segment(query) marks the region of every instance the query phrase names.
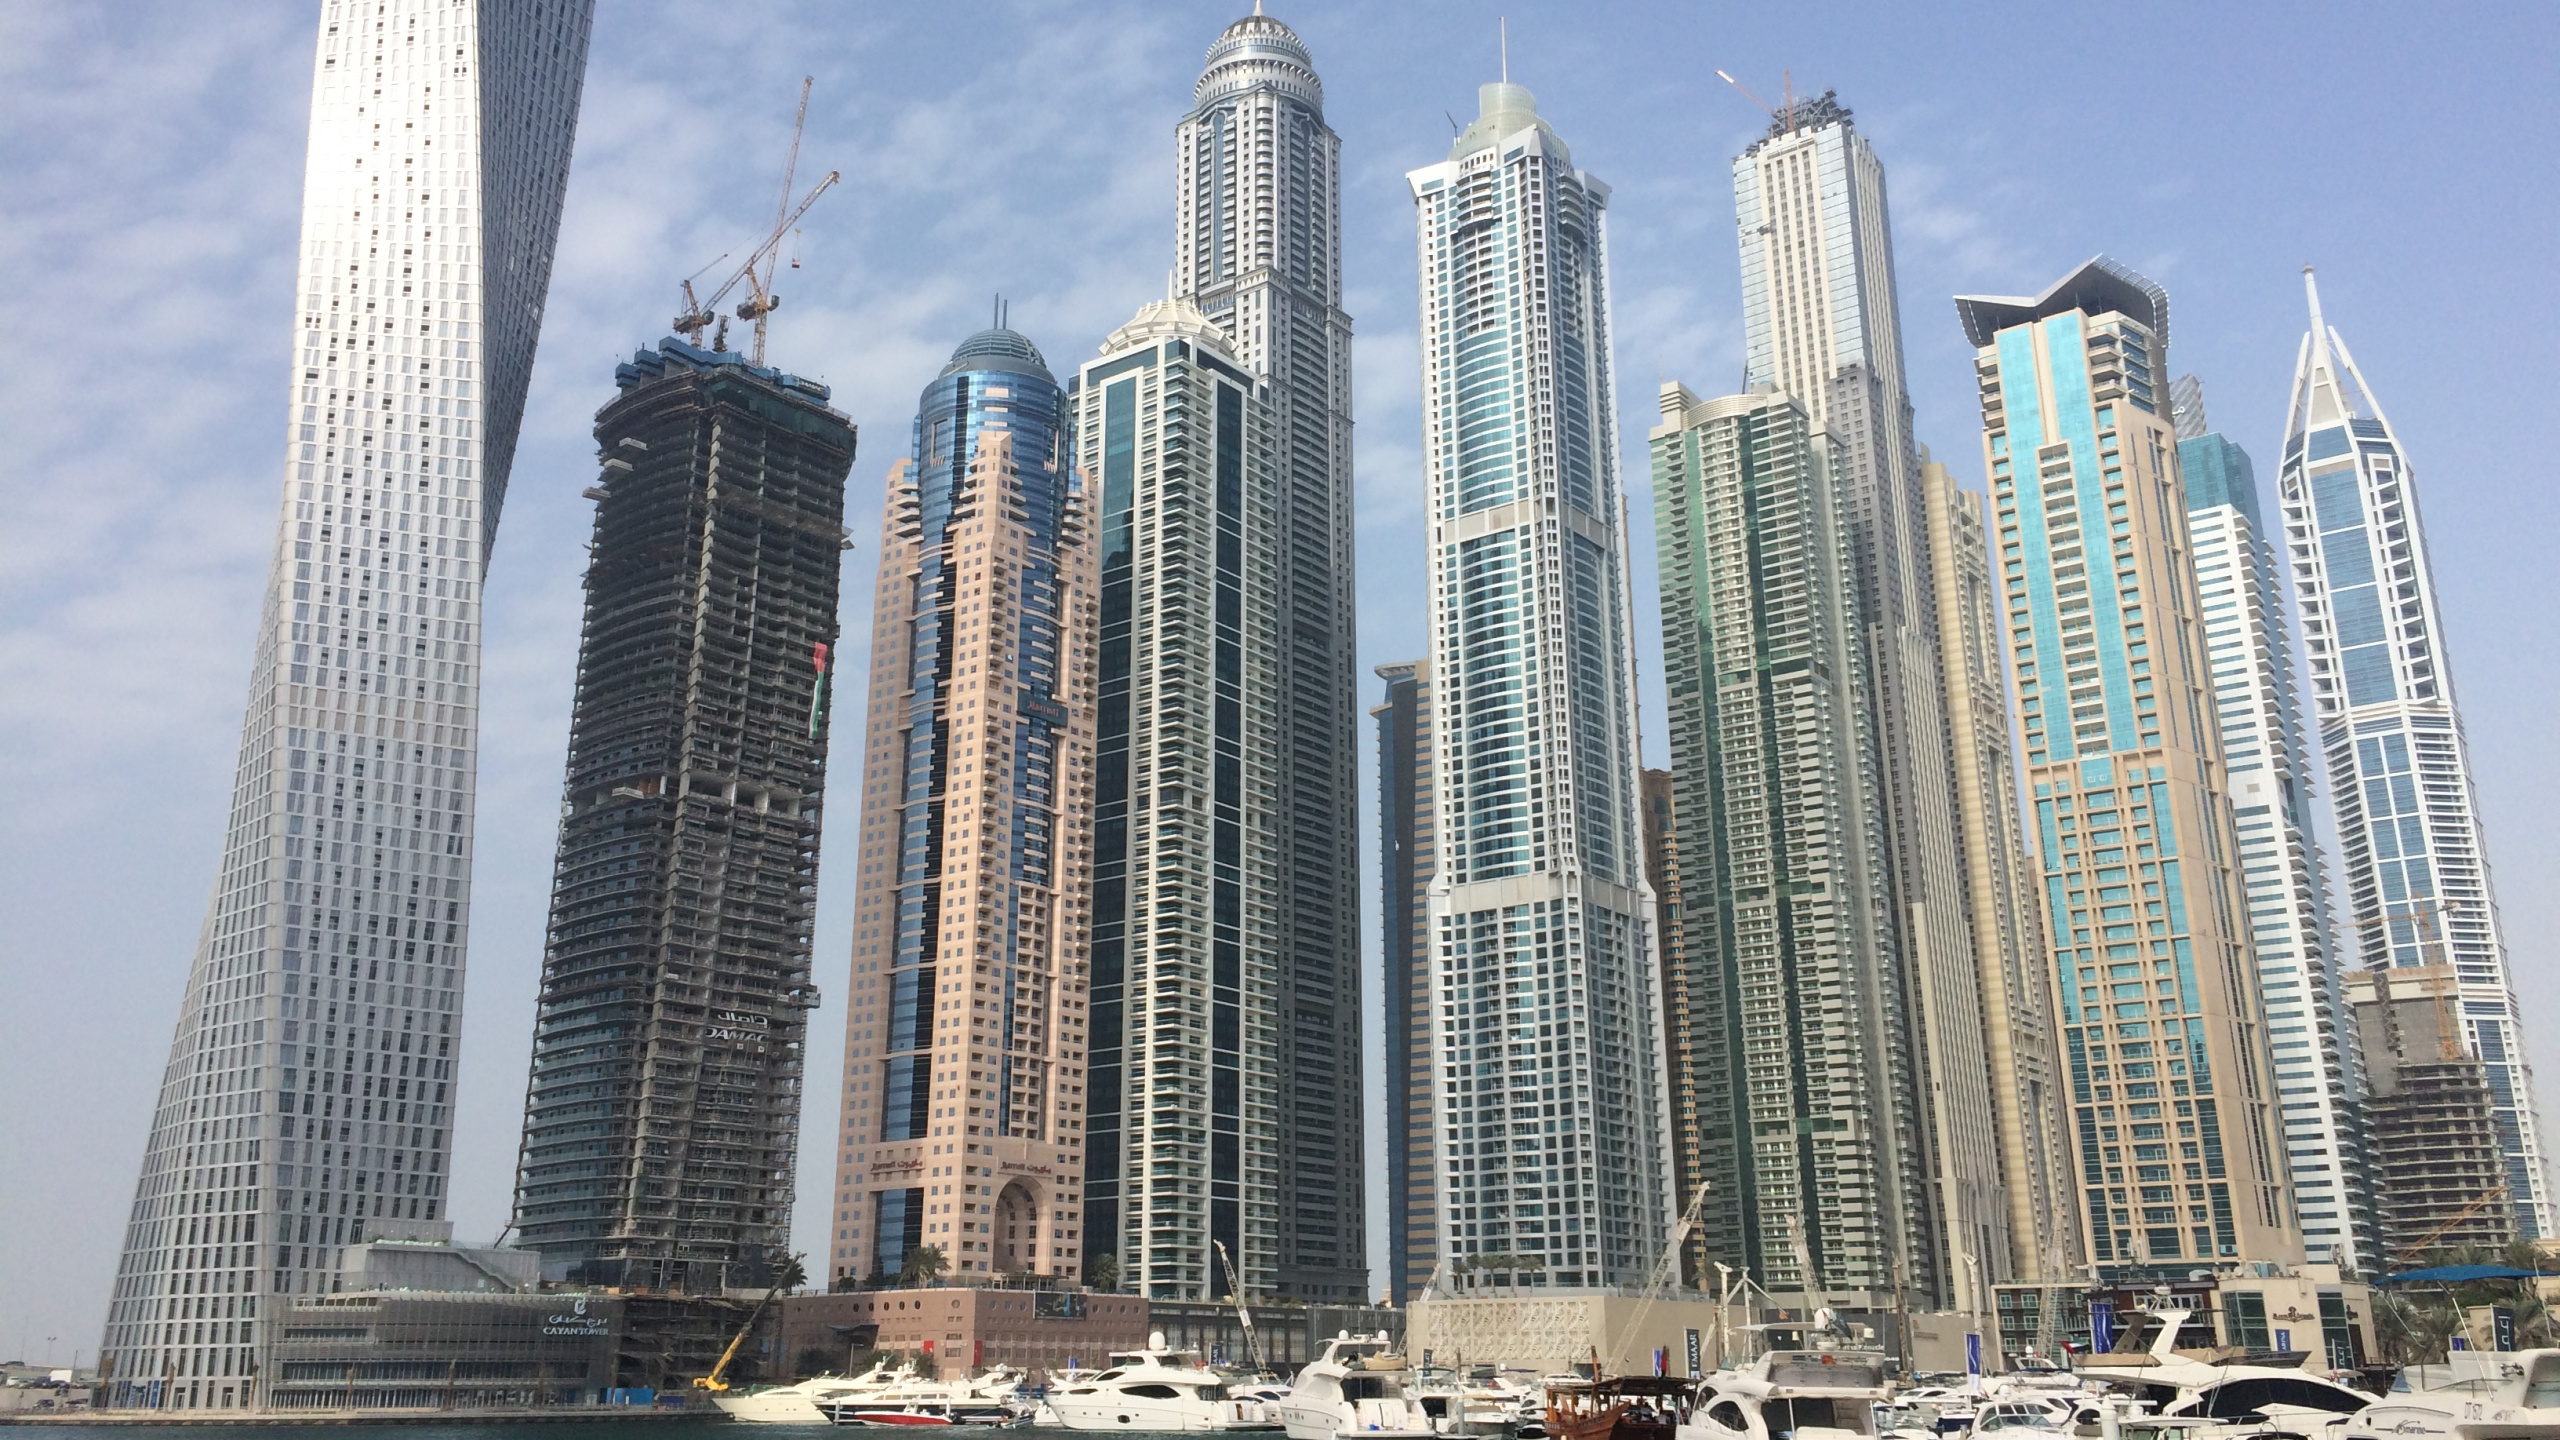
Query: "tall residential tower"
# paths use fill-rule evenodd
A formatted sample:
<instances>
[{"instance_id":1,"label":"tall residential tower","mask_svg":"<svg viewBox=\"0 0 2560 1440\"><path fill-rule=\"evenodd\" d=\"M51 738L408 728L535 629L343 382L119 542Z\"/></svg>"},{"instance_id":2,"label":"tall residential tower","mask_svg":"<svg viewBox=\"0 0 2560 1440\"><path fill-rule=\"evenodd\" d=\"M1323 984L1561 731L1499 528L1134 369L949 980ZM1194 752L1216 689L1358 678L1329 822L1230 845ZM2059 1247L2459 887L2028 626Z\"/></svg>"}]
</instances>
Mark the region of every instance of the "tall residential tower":
<instances>
[{"instance_id":1,"label":"tall residential tower","mask_svg":"<svg viewBox=\"0 0 2560 1440\"><path fill-rule=\"evenodd\" d=\"M2138 275L2098 257L2031 297L1960 296L1957 309L1976 353L2001 581L2049 963L2054 967L2086 1257L2107 1277L2176 1278L2203 1262L2299 1262L2301 1254L2231 811L2176 448L2164 383L2169 314L2166 293Z\"/></svg>"},{"instance_id":2,"label":"tall residential tower","mask_svg":"<svg viewBox=\"0 0 2560 1440\"><path fill-rule=\"evenodd\" d=\"M1984 1031L1983 986L2002 971L1997 935L1975 939L1968 916L1966 846L1951 774L1932 556L1907 389L1883 166L1830 93L1796 103L1733 163L1750 382L1795 397L1837 454L1830 478L1849 539L1855 636L1867 678L1860 691L1873 751L1876 814L1886 851L1882 883L1891 928L1882 982L1896 987L1913 1032L1909 1054L1919 1109L1899 1191L1912 1232L1901 1281L1930 1304L1980 1308L1990 1283L2013 1275L2012 1234L2026 1219L2016 1186L2002 1193L2003 1133L2020 1127L2014 1077L1994 1074Z\"/></svg>"},{"instance_id":3,"label":"tall residential tower","mask_svg":"<svg viewBox=\"0 0 2560 1440\"><path fill-rule=\"evenodd\" d=\"M1705 1259L1732 1261L1776 1293L1817 1293L1851 1310L1890 1310L1904 1275L1932 1272L1914 1016L1898 971L1868 674L1861 652L1848 525L1839 511L1839 448L1795 397L1768 389L1707 402L1668 382L1651 438L1682 918L1688 1085L1695 1142L1688 1187L1705 1189Z\"/></svg>"},{"instance_id":4,"label":"tall residential tower","mask_svg":"<svg viewBox=\"0 0 2560 1440\"><path fill-rule=\"evenodd\" d=\"M1282 1083L1298 1011L1285 922L1291 853L1279 821L1293 718L1275 589L1285 583L1285 544L1272 498L1276 433L1266 394L1219 328L1185 298L1147 304L1079 372L1072 391L1077 470L1099 488L1100 613L1092 900L1092 1049L1083 1253L1115 1255L1123 1285L1156 1299L1285 1294L1286 1235L1301 1175L1282 1142L1297 1092ZM1357 1210L1330 1217L1333 1225L1356 1225Z\"/></svg>"},{"instance_id":5,"label":"tall residential tower","mask_svg":"<svg viewBox=\"0 0 2560 1440\"><path fill-rule=\"evenodd\" d=\"M2344 994L2324 866L2310 823L2312 775L2297 692L2283 578L2259 503L2253 468L2246 451L2209 427L2198 382L2182 375L2172 388L2193 553L2260 982L2265 1004L2288 1157L2309 1260L2371 1269L2380 1257L2372 1247L2373 1201L2361 1109L2365 1083L2355 1020Z\"/></svg>"},{"instance_id":6,"label":"tall residential tower","mask_svg":"<svg viewBox=\"0 0 2560 1440\"><path fill-rule=\"evenodd\" d=\"M1641 851L1630 612L1615 445L1605 233L1608 187L1578 167L1525 88L1505 82L1481 87L1479 113L1442 162L1408 173L1419 221L1436 836L1429 914L1439 1226L1445 1267L1460 1279L1496 1255L1495 1281L1578 1288L1641 1280L1665 1247L1673 1185L1655 922Z\"/></svg>"},{"instance_id":7,"label":"tall residential tower","mask_svg":"<svg viewBox=\"0 0 2560 1440\"><path fill-rule=\"evenodd\" d=\"M372 1238L450 1235L445 1193L469 895L480 681L481 584L517 439L562 204L588 40L590 0L327 0L317 45L276 535L215 890L189 972L127 1226L101 1351L119 1400L188 1409L252 1405L277 1298L336 1290L343 1247Z\"/></svg>"},{"instance_id":8,"label":"tall residential tower","mask_svg":"<svg viewBox=\"0 0 2560 1440\"><path fill-rule=\"evenodd\" d=\"M828 750L822 703L836 637L845 488L857 437L823 385L669 337L615 369L619 395L596 414L600 462L568 762L528 1086L513 1224L554 1280L704 1296L767 1283L772 1255L788 1241L803 1093L807 1012L817 1004L811 949Z\"/></svg>"},{"instance_id":9,"label":"tall residential tower","mask_svg":"<svg viewBox=\"0 0 2560 1440\"><path fill-rule=\"evenodd\" d=\"M1088 908L1094 772L1096 568L1091 497L1074 482L1063 394L1036 348L1012 329L992 328L967 338L920 397L910 449L888 476L870 650L860 851L828 1272L835 1282L860 1283L906 1273L912 1251L936 1249L953 1279L983 1285L1007 1273L1074 1275L1082 1259L1080 1197L1089 1096L1085 1071Z\"/></svg>"},{"instance_id":10,"label":"tall residential tower","mask_svg":"<svg viewBox=\"0 0 2560 1440\"><path fill-rule=\"evenodd\" d=\"M1258 6L1212 44L1194 88L1194 108L1176 125L1176 291L1225 332L1237 363L1266 386L1273 430L1271 507L1280 542L1271 555L1271 638L1281 676L1271 833L1284 859L1275 943L1282 974L1275 1015L1279 1227L1276 1281L1284 1292L1316 1301L1363 1301L1367 1285L1359 876L1358 760L1353 567L1351 323L1341 304L1340 138L1324 122L1322 86L1303 42Z\"/></svg>"},{"instance_id":11,"label":"tall residential tower","mask_svg":"<svg viewBox=\"0 0 2560 1440\"><path fill-rule=\"evenodd\" d=\"M2300 349L2279 484L2285 526L2302 604L2313 706L2332 786L2341 846L2341 880L2358 960L2364 966L2452 965L2458 979L2462 1030L2487 1071L2519 1236L2544 1239L2560 1233L2512 983L2411 468L2394 430L2337 333L2323 323L2316 288L2306 267L2312 326Z\"/></svg>"}]
</instances>

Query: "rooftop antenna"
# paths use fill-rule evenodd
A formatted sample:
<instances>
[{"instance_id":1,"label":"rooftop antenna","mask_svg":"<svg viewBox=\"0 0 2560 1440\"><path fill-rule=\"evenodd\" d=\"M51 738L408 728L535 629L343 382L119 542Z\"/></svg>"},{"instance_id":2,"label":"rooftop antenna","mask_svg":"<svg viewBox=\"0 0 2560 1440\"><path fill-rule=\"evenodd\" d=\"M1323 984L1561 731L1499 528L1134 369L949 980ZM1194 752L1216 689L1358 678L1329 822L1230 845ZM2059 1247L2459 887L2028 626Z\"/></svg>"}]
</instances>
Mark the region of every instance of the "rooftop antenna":
<instances>
[{"instance_id":1,"label":"rooftop antenna","mask_svg":"<svg viewBox=\"0 0 2560 1440\"><path fill-rule=\"evenodd\" d=\"M1791 70L1782 71L1782 81L1784 88L1785 119L1789 136L1796 132L1796 109L1792 97L1792 87Z\"/></svg>"},{"instance_id":2,"label":"rooftop antenna","mask_svg":"<svg viewBox=\"0 0 2560 1440\"><path fill-rule=\"evenodd\" d=\"M1509 83L1508 74L1507 17L1498 17L1501 54L1501 78L1504 83Z\"/></svg>"},{"instance_id":3,"label":"rooftop antenna","mask_svg":"<svg viewBox=\"0 0 2560 1440\"><path fill-rule=\"evenodd\" d=\"M2311 327L2317 347L2326 350L2326 331L2316 284L2314 267L2307 263L2302 267L2311 319Z\"/></svg>"}]
</instances>

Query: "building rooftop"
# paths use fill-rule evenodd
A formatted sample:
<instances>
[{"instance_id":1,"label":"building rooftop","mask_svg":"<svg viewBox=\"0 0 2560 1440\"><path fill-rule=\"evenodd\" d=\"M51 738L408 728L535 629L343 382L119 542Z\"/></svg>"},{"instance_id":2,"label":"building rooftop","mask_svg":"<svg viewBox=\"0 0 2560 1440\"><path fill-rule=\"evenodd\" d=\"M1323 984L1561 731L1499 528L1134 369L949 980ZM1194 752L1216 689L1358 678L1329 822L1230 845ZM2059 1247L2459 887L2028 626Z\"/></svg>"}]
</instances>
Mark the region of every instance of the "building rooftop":
<instances>
[{"instance_id":1,"label":"building rooftop","mask_svg":"<svg viewBox=\"0 0 2560 1440\"><path fill-rule=\"evenodd\" d=\"M1296 34L1280 20L1262 14L1257 0L1255 12L1231 24L1208 50L1201 75L1195 85L1195 106L1203 106L1230 94L1265 85L1298 99L1321 113L1322 90L1308 50Z\"/></svg>"},{"instance_id":2,"label":"building rooftop","mask_svg":"<svg viewBox=\"0 0 2560 1440\"><path fill-rule=\"evenodd\" d=\"M644 347L635 352L633 360L615 367L617 388L626 391L663 376L671 369L709 371L730 367L767 383L827 403L832 395L829 386L768 367L754 366L739 352L709 349L671 335L662 339L655 350Z\"/></svg>"},{"instance_id":3,"label":"building rooftop","mask_svg":"<svg viewBox=\"0 0 2560 1440\"><path fill-rule=\"evenodd\" d=\"M1008 328L997 327L979 331L962 342L938 375L946 377L967 370L1006 370L1033 374L1054 381L1041 353L1027 338Z\"/></svg>"},{"instance_id":4,"label":"building rooftop","mask_svg":"<svg viewBox=\"0 0 2560 1440\"><path fill-rule=\"evenodd\" d=\"M1999 332L2027 322L2074 310L2093 315L2115 312L2128 315L2150 331L2157 349L2165 355L2169 341L2169 312L2167 295L2159 285L2103 255L2095 256L2032 297L1979 295L1954 297L1967 337L1978 347L1991 345Z\"/></svg>"}]
</instances>

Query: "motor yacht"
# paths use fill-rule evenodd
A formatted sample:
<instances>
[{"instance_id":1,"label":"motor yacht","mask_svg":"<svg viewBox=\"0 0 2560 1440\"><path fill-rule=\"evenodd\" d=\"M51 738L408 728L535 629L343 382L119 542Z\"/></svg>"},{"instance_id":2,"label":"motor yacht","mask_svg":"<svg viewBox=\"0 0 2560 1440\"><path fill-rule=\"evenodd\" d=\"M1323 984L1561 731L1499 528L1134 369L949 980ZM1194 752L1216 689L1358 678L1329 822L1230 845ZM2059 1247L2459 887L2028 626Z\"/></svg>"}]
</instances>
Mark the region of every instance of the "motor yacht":
<instances>
[{"instance_id":1,"label":"motor yacht","mask_svg":"<svg viewBox=\"0 0 2560 1440\"><path fill-rule=\"evenodd\" d=\"M2416 1388L2378 1398L2343 1424L2338 1440L2400 1440L2519 1440L2523 1437L2560 1437L2560 1348L2514 1352L2464 1352L2471 1373L2430 1388ZM2403 1375L2414 1380L2425 1380L2425 1367L2414 1367Z\"/></svg>"},{"instance_id":2,"label":"motor yacht","mask_svg":"<svg viewBox=\"0 0 2560 1440\"><path fill-rule=\"evenodd\" d=\"M1503 1437L1507 1440L1544 1440L1544 1393L1506 1378L1497 1366L1486 1364L1456 1369L1442 1365L1418 1368L1413 1392L1441 1436Z\"/></svg>"},{"instance_id":3,"label":"motor yacht","mask_svg":"<svg viewBox=\"0 0 2560 1440\"><path fill-rule=\"evenodd\" d=\"M2179 1340L2197 1338L2194 1312L2180 1309L2141 1311L2135 1325L2113 1351L2092 1356L2077 1370L2084 1384L2099 1382L2131 1397L2159 1419L2213 1422L2187 1431L2196 1440L2213 1440L2275 1432L2321 1435L2332 1422L2368 1408L2378 1397L2301 1369L2306 1352L2258 1353L2211 1346L2209 1331L2203 1345L2180 1349Z\"/></svg>"},{"instance_id":4,"label":"motor yacht","mask_svg":"<svg viewBox=\"0 0 2560 1440\"><path fill-rule=\"evenodd\" d=\"M868 1371L856 1376L821 1376L789 1385L766 1386L753 1390L715 1395L713 1403L733 1421L760 1424L817 1425L832 1423L825 1406L859 1400L914 1378L911 1367L884 1359Z\"/></svg>"},{"instance_id":5,"label":"motor yacht","mask_svg":"<svg viewBox=\"0 0 2560 1440\"><path fill-rule=\"evenodd\" d=\"M830 1424L850 1426L940 1426L1007 1427L1030 1424L1035 1408L1021 1396L1023 1374L1001 1365L976 1378L946 1381L911 1378L869 1393L819 1402L818 1408Z\"/></svg>"},{"instance_id":6,"label":"motor yacht","mask_svg":"<svg viewBox=\"0 0 2560 1440\"><path fill-rule=\"evenodd\" d=\"M1318 1356L1301 1370L1287 1396L1274 1407L1291 1440L1430 1440L1436 1432L1412 1389L1413 1373L1386 1334L1355 1336L1346 1331L1325 1342Z\"/></svg>"},{"instance_id":7,"label":"motor yacht","mask_svg":"<svg viewBox=\"0 0 2560 1440\"><path fill-rule=\"evenodd\" d=\"M1688 1418L1677 1427L1677 1440L1831 1440L1878 1436L1877 1404L1892 1397L1884 1356L1874 1351L1770 1351L1736 1368L1716 1371L1698 1380Z\"/></svg>"},{"instance_id":8,"label":"motor yacht","mask_svg":"<svg viewBox=\"0 0 2560 1440\"><path fill-rule=\"evenodd\" d=\"M1167 1349L1162 1332L1155 1332L1145 1350L1112 1354L1109 1368L1073 1384L1052 1389L1043 1407L1066 1429L1084 1431L1111 1430L1179 1432L1277 1430L1280 1424L1261 1400L1230 1397L1226 1378L1204 1367L1197 1351Z\"/></svg>"}]
</instances>

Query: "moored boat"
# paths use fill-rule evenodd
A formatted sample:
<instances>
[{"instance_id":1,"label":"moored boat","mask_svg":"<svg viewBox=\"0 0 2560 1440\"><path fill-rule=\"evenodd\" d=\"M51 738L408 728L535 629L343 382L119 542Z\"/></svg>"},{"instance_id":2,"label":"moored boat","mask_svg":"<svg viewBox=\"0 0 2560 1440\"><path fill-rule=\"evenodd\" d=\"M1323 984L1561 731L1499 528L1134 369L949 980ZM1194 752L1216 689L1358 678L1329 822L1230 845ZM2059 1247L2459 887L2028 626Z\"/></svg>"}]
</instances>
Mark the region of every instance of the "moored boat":
<instances>
[{"instance_id":1,"label":"moored boat","mask_svg":"<svg viewBox=\"0 0 2560 1440\"><path fill-rule=\"evenodd\" d=\"M1325 1343L1317 1358L1302 1369L1286 1397L1274 1407L1291 1440L1430 1440L1436 1432L1412 1389L1412 1371L1387 1335L1355 1336L1344 1331Z\"/></svg>"}]
</instances>

